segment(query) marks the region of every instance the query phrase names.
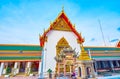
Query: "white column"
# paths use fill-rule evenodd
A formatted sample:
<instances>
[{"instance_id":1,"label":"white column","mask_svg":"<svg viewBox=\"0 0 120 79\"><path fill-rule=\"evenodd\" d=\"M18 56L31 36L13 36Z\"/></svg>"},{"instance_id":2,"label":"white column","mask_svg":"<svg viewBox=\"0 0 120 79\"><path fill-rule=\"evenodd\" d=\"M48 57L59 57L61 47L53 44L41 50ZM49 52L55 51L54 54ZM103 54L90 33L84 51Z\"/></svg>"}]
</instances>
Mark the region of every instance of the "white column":
<instances>
[{"instance_id":1,"label":"white column","mask_svg":"<svg viewBox=\"0 0 120 79\"><path fill-rule=\"evenodd\" d=\"M17 68L18 62L15 62L14 67L15 68Z\"/></svg>"},{"instance_id":2,"label":"white column","mask_svg":"<svg viewBox=\"0 0 120 79\"><path fill-rule=\"evenodd\" d=\"M31 62L28 62L27 64L27 68L30 68L31 66Z\"/></svg>"},{"instance_id":3,"label":"white column","mask_svg":"<svg viewBox=\"0 0 120 79\"><path fill-rule=\"evenodd\" d=\"M8 66L8 62L6 62L5 61L3 70L2 74L6 74L6 69Z\"/></svg>"},{"instance_id":4,"label":"white column","mask_svg":"<svg viewBox=\"0 0 120 79\"><path fill-rule=\"evenodd\" d=\"M18 66L18 62L15 62L14 67L16 73L19 73Z\"/></svg>"},{"instance_id":5,"label":"white column","mask_svg":"<svg viewBox=\"0 0 120 79\"><path fill-rule=\"evenodd\" d=\"M27 77L30 73L31 69L31 62L27 62L27 65L25 71L25 75L27 75Z\"/></svg>"},{"instance_id":6,"label":"white column","mask_svg":"<svg viewBox=\"0 0 120 79\"><path fill-rule=\"evenodd\" d=\"M111 64L112 71L114 71L114 68L113 61L110 61L110 66Z\"/></svg>"},{"instance_id":7,"label":"white column","mask_svg":"<svg viewBox=\"0 0 120 79\"><path fill-rule=\"evenodd\" d=\"M97 61L94 61L95 69L96 73L95 71L96 75L98 75L97 69L98 67Z\"/></svg>"},{"instance_id":8,"label":"white column","mask_svg":"<svg viewBox=\"0 0 120 79\"><path fill-rule=\"evenodd\" d=\"M119 66L119 64L117 59L116 62L118 68Z\"/></svg>"},{"instance_id":9,"label":"white column","mask_svg":"<svg viewBox=\"0 0 120 79\"><path fill-rule=\"evenodd\" d=\"M2 61L0 68L0 75L1 77L4 67L4 63Z\"/></svg>"},{"instance_id":10,"label":"white column","mask_svg":"<svg viewBox=\"0 0 120 79\"><path fill-rule=\"evenodd\" d=\"M41 72L41 62L39 60L39 65L38 74L42 73Z\"/></svg>"}]
</instances>

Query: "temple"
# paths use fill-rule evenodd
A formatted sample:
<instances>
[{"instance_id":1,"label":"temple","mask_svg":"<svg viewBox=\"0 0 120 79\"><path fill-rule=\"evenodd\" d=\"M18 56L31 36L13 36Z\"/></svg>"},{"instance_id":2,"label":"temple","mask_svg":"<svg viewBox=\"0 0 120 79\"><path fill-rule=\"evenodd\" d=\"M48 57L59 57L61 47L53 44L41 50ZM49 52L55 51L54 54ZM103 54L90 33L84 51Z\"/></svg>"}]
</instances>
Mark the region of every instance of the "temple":
<instances>
[{"instance_id":1,"label":"temple","mask_svg":"<svg viewBox=\"0 0 120 79\"><path fill-rule=\"evenodd\" d=\"M39 35L40 45L29 45L9 44L0 44L0 76L14 76L18 75L29 76L40 75L41 71L41 69L43 69L42 72L45 77L48 71L51 71L54 77L59 76L62 74L65 76L68 76L72 74L73 72L76 73L77 78L80 79L96 79L96 76L99 75L103 76L104 74L102 73L113 72L120 73L120 41L118 42L116 46L112 47L108 46L103 47L93 46L84 46L85 39L82 37L81 33L77 32L75 25L72 24L65 13L64 10L62 10L54 21L49 24L51 25L47 28L49 29L44 30L43 34Z\"/></svg>"},{"instance_id":2,"label":"temple","mask_svg":"<svg viewBox=\"0 0 120 79\"><path fill-rule=\"evenodd\" d=\"M17 44L19 45L11 44L0 44L0 76L4 75L9 74L12 76L14 76L20 73L20 74L25 75L27 76L31 74L31 72L35 74L36 74L40 73L38 72L40 61L41 63L41 52L42 48L40 46L36 45L21 45Z\"/></svg>"}]
</instances>

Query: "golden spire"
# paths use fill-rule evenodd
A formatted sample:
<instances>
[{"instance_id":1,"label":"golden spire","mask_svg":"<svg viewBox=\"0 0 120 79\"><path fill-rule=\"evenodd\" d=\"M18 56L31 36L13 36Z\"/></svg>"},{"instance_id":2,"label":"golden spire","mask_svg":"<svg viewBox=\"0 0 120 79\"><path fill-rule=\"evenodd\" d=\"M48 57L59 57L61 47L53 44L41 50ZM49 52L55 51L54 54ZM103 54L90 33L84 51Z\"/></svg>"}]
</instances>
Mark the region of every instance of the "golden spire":
<instances>
[{"instance_id":1,"label":"golden spire","mask_svg":"<svg viewBox=\"0 0 120 79\"><path fill-rule=\"evenodd\" d=\"M88 54L85 50L83 46L83 44L81 44L80 47L81 48L81 52L78 58L80 60L91 60L91 59Z\"/></svg>"}]
</instances>

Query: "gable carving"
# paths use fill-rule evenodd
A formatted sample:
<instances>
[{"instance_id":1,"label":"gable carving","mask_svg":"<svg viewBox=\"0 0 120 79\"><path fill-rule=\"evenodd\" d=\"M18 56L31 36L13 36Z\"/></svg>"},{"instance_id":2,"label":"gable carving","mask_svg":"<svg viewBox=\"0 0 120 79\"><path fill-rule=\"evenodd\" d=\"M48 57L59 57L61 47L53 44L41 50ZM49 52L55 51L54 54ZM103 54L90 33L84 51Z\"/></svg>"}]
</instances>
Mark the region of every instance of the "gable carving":
<instances>
[{"instance_id":1,"label":"gable carving","mask_svg":"<svg viewBox=\"0 0 120 79\"><path fill-rule=\"evenodd\" d=\"M67 31L71 31L70 27L69 26L66 21L62 18L59 18L56 23L56 24L53 25L53 30L60 30Z\"/></svg>"},{"instance_id":2,"label":"gable carving","mask_svg":"<svg viewBox=\"0 0 120 79\"><path fill-rule=\"evenodd\" d=\"M66 48L70 47L68 42L67 41L63 36L58 42L56 46L56 55L58 55L63 48L66 47Z\"/></svg>"}]
</instances>

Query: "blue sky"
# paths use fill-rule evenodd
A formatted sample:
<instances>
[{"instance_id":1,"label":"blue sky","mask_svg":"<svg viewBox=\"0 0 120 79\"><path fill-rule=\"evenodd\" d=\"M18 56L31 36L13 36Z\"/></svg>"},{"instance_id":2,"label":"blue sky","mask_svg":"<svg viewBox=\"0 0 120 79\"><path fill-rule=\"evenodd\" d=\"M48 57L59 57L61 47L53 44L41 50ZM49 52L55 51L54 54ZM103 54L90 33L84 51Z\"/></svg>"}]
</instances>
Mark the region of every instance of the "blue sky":
<instances>
[{"instance_id":1,"label":"blue sky","mask_svg":"<svg viewBox=\"0 0 120 79\"><path fill-rule=\"evenodd\" d=\"M41 34L43 33L43 29L47 29L49 27L50 21L53 22L58 15L62 9L62 6L64 6L64 10L69 19L70 19L71 23L76 25L76 27L77 31L82 33L82 35L85 39L85 41L84 45L91 46L104 46L104 41L103 43L102 35L100 30L100 26L98 21L99 19L103 30L103 31L105 39L105 42L107 46L115 46L116 42L119 40L120 36L120 11L119 6L120 0L0 0L0 43L3 44L39 44L39 34Z\"/></svg>"}]
</instances>

